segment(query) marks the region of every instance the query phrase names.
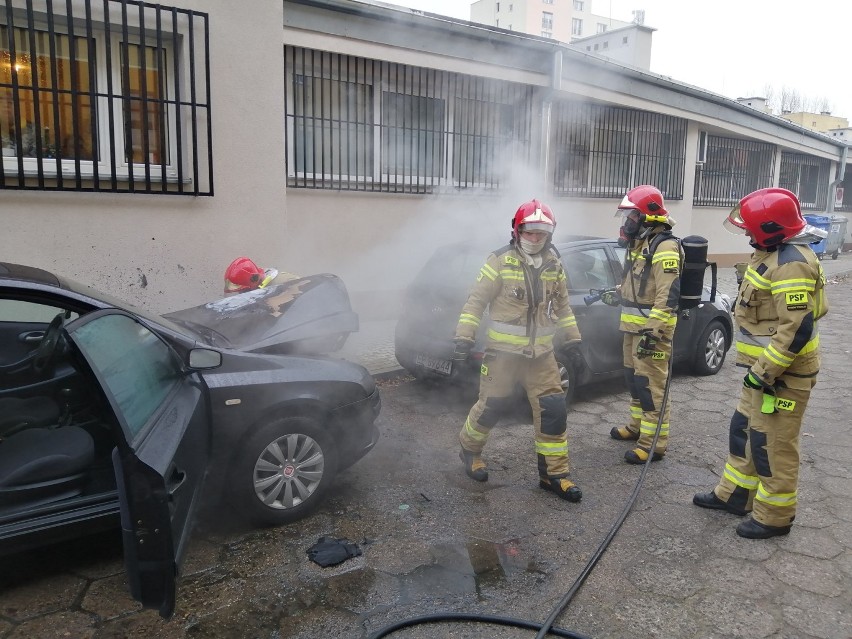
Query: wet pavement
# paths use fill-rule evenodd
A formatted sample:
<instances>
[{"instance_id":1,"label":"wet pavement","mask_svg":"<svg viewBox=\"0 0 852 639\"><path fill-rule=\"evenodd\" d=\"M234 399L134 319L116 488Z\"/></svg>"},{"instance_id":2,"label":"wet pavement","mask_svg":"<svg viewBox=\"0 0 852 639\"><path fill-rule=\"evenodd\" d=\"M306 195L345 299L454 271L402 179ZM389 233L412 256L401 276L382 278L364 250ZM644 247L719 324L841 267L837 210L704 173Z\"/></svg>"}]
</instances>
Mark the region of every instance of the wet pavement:
<instances>
[{"instance_id":1,"label":"wet pavement","mask_svg":"<svg viewBox=\"0 0 852 639\"><path fill-rule=\"evenodd\" d=\"M0 562L0 639L46 637L157 637L362 638L394 622L440 612L475 613L542 622L574 583L620 513L642 470L621 461L628 444L612 441L607 432L626 418L628 396L619 383L580 389L568 420L573 478L585 491L581 504L570 504L538 489L530 421L522 410L495 429L485 454L491 478L483 485L466 478L457 457L457 432L474 398L470 391L418 383L392 369L392 321L367 323L341 354L364 362L380 379L384 408L378 422L382 436L375 450L341 475L324 505L309 518L281 529L245 530L224 508L211 509L200 523L184 564L175 618L167 622L137 606L127 593L118 534L107 534L9 558ZM594 638L692 638L848 639L852 634L852 433L848 427L852 393L848 375L852 337L852 278L831 275L852 270L852 256L825 262L831 311L821 323L823 366L803 426L799 510L790 536L764 541L743 540L733 533L738 517L692 506L691 495L714 486L726 457L728 420L737 400L742 374L729 357L718 376L700 378L679 374L672 379L672 432L668 456L651 467L635 507L582 588L555 625ZM418 625L388 635L402 638L533 637L535 632L466 623ZM309 562L305 551L323 535L356 541L364 554L328 569ZM719 288L733 293L732 269L723 269Z\"/></svg>"}]
</instances>

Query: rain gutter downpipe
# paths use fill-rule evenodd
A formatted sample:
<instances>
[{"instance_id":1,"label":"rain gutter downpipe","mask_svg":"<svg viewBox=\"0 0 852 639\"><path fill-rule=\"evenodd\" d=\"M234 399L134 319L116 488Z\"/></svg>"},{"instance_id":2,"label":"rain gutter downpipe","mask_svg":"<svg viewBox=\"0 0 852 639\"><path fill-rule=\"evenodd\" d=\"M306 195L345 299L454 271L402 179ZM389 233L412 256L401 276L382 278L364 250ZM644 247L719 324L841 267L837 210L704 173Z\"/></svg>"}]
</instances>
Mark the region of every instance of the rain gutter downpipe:
<instances>
[{"instance_id":1,"label":"rain gutter downpipe","mask_svg":"<svg viewBox=\"0 0 852 639\"><path fill-rule=\"evenodd\" d=\"M836 179L830 183L830 191L828 199L828 204L827 213L829 216L833 214L835 206L836 196L836 189L845 180L845 171L847 162L849 146L845 145L841 153L836 175Z\"/></svg>"},{"instance_id":2,"label":"rain gutter downpipe","mask_svg":"<svg viewBox=\"0 0 852 639\"><path fill-rule=\"evenodd\" d=\"M554 93L561 90L563 63L563 53L561 49L554 50L554 52L550 86L543 99L542 106L541 141L541 150L542 156L541 161L542 173L542 183L545 187L549 184L550 168L550 148L552 121L552 110Z\"/></svg>"}]
</instances>

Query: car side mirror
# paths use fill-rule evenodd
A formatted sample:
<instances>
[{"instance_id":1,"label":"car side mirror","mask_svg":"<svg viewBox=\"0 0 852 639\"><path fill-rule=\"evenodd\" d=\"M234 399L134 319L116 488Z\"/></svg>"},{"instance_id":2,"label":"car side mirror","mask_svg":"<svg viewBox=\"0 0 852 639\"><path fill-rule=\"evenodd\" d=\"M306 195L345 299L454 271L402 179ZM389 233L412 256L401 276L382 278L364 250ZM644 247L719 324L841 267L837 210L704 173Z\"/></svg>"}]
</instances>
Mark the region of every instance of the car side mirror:
<instances>
[{"instance_id":1,"label":"car side mirror","mask_svg":"<svg viewBox=\"0 0 852 639\"><path fill-rule=\"evenodd\" d=\"M205 348L195 348L189 351L188 358L188 366L194 370L207 370L219 367L222 363L222 354L218 351Z\"/></svg>"}]
</instances>

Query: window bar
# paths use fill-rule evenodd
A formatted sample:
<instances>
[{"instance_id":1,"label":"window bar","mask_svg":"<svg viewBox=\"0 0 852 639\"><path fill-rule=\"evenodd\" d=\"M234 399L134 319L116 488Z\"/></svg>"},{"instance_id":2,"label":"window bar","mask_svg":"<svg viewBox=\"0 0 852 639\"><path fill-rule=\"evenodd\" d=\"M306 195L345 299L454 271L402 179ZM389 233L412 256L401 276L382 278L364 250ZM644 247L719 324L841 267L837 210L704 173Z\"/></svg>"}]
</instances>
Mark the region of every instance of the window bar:
<instances>
[{"instance_id":1,"label":"window bar","mask_svg":"<svg viewBox=\"0 0 852 639\"><path fill-rule=\"evenodd\" d=\"M413 95L411 120L412 126L412 138L414 142L412 145L411 192L420 192L422 187L421 172L426 170L425 145L425 136L428 132L428 124L429 116L428 99L422 94L421 75L422 67L412 67L406 64L406 70L410 76L410 89ZM416 75L417 88L415 90L415 69Z\"/></svg>"},{"instance_id":2,"label":"window bar","mask_svg":"<svg viewBox=\"0 0 852 639\"><path fill-rule=\"evenodd\" d=\"M305 111L306 125L310 122L311 130L311 142L312 150L311 159L312 165L311 170L312 188L317 188L317 152L316 145L317 141L316 120L316 94L315 90L316 57L316 52L312 48L311 53L311 63L310 67L311 73L310 77L305 76L305 82L309 80L310 94L310 117ZM307 86L305 90L307 93Z\"/></svg>"},{"instance_id":3,"label":"window bar","mask_svg":"<svg viewBox=\"0 0 852 639\"><path fill-rule=\"evenodd\" d=\"M436 151L440 149L440 142L443 138L443 132L445 129L445 121L448 115L446 108L442 114L439 130L431 139L431 157L434 168L429 183L430 189L433 193L435 188L440 182L443 167L441 154ZM429 91L429 95L437 96L441 95L437 88L437 70L431 69L427 71L427 91Z\"/></svg>"},{"instance_id":4,"label":"window bar","mask_svg":"<svg viewBox=\"0 0 852 639\"><path fill-rule=\"evenodd\" d=\"M166 155L167 157L166 138L165 133L168 121L166 92L165 85L166 62L162 34L162 10L158 6L155 10L156 36L156 54L159 103L157 111L160 123L159 130L159 138L161 185L161 191L166 192L167 188Z\"/></svg>"},{"instance_id":5,"label":"window bar","mask_svg":"<svg viewBox=\"0 0 852 639\"><path fill-rule=\"evenodd\" d=\"M376 190L376 183L381 186L382 174L380 165L381 159L381 147L375 143L377 135L381 136L381 124L376 125L375 114L375 106L377 102L381 103L381 85L376 79L377 75L376 71L375 60L370 61L368 78L368 68L366 59L362 59L364 71L364 80L370 96L370 100L366 102L363 113L365 133L364 144L364 165L370 167L372 181L370 185L370 190ZM366 180L364 190L368 190Z\"/></svg>"},{"instance_id":6,"label":"window bar","mask_svg":"<svg viewBox=\"0 0 852 639\"><path fill-rule=\"evenodd\" d=\"M184 165L183 150L183 131L182 120L183 106L181 100L181 79L179 61L180 42L178 36L178 13L176 8L172 8L172 27L173 71L175 122L175 133L176 155L174 163L177 167L177 186L179 194L184 192L183 169ZM212 151L212 144L207 152Z\"/></svg>"},{"instance_id":7,"label":"window bar","mask_svg":"<svg viewBox=\"0 0 852 639\"><path fill-rule=\"evenodd\" d=\"M307 160L307 97L308 83L313 80L307 76L306 61L306 53L305 49L299 49L302 65L301 73L302 81L302 109L301 113L302 129L302 152L300 161L302 169L302 179L303 187L307 188L307 177L308 173ZM295 81L295 73L294 75L294 83ZM297 165L297 172L299 168Z\"/></svg>"},{"instance_id":8,"label":"window bar","mask_svg":"<svg viewBox=\"0 0 852 639\"><path fill-rule=\"evenodd\" d=\"M458 101L462 106L462 116L461 125L458 129L459 145L464 152L458 161L460 186L467 189L470 185L471 177L472 157L470 139L470 132L472 116L472 109L464 107L470 103L469 96L469 90L470 76L458 74L457 76L461 83L461 89L459 94L462 99Z\"/></svg>"},{"instance_id":9,"label":"window bar","mask_svg":"<svg viewBox=\"0 0 852 639\"><path fill-rule=\"evenodd\" d=\"M21 120L20 97L20 91L17 67L15 63L17 55L14 30L15 32L13 13L11 0L7 0L6 5L7 30L9 42L10 58L12 65L11 71L13 102L13 108L15 120L15 138L17 154L18 174L18 187L26 187L24 174L23 151L23 144L22 135L19 124Z\"/></svg>"},{"instance_id":10,"label":"window bar","mask_svg":"<svg viewBox=\"0 0 852 639\"><path fill-rule=\"evenodd\" d=\"M338 190L346 188L349 184L344 184L343 139L347 124L344 116L344 112L342 100L347 91L347 86L343 79L341 71L341 54L337 52L336 56L331 53L332 81L332 86L337 86L337 108L335 114L337 121L337 143L336 154L338 167L336 173L338 177L336 181ZM334 145L333 144L331 152L332 176L332 181L335 181Z\"/></svg>"},{"instance_id":11,"label":"window bar","mask_svg":"<svg viewBox=\"0 0 852 639\"><path fill-rule=\"evenodd\" d=\"M86 46L89 78L88 76L91 150L93 190L100 191L99 161L100 160L99 139L97 128L97 99L96 90L97 64L93 28L91 0L86 0L85 6L86 20ZM60 188L62 181L61 175L58 175Z\"/></svg>"},{"instance_id":12,"label":"window bar","mask_svg":"<svg viewBox=\"0 0 852 639\"><path fill-rule=\"evenodd\" d=\"M192 193L197 196L199 193L199 166L197 149L198 149L197 99L196 90L195 51L195 36L194 13L187 12L189 41L189 59L190 77L191 115L192 152L193 180Z\"/></svg>"},{"instance_id":13,"label":"window bar","mask_svg":"<svg viewBox=\"0 0 852 639\"><path fill-rule=\"evenodd\" d=\"M338 61L341 69L341 79L343 74L341 61L345 60L346 69L345 80L345 86L352 88L353 94L350 99L348 87L346 97L345 116L342 112L341 116L345 117L346 127L346 169L345 174L348 180L346 189L350 190L357 188L358 178L358 168L356 162L355 173L353 173L352 166L352 138L354 130L356 148L357 150L357 141L358 129L357 124L353 126L353 122L351 110L352 102L354 101L357 114L358 87L358 83L351 80L351 60L352 56L346 55Z\"/></svg>"},{"instance_id":14,"label":"window bar","mask_svg":"<svg viewBox=\"0 0 852 639\"><path fill-rule=\"evenodd\" d=\"M210 52L209 17L205 14L198 14L203 23L204 29L204 50L205 72L205 80L206 84L204 93L205 101L207 136L207 144L209 191L209 196L214 197L213 164L212 101L211 69L210 58ZM174 82L177 83L177 77Z\"/></svg>"},{"instance_id":15,"label":"window bar","mask_svg":"<svg viewBox=\"0 0 852 639\"><path fill-rule=\"evenodd\" d=\"M30 53L30 72L33 101L34 135L36 150L37 180L39 190L44 188L44 172L43 159L44 161L42 138L43 132L41 124L40 102L40 86L38 68L38 57L36 43L32 0L26 0L26 9L28 29L28 38Z\"/></svg>"},{"instance_id":16,"label":"window bar","mask_svg":"<svg viewBox=\"0 0 852 639\"><path fill-rule=\"evenodd\" d=\"M62 167L62 157L61 146L58 142L61 138L59 111L59 100L56 43L56 32L54 20L53 0L46 0L46 8L48 28L48 38L51 73L51 80L53 111L53 133L55 152L56 187L61 188L63 184Z\"/></svg>"},{"instance_id":17,"label":"window bar","mask_svg":"<svg viewBox=\"0 0 852 639\"><path fill-rule=\"evenodd\" d=\"M109 12L110 0L103 0L104 10L105 48L106 48L105 59L107 72L106 74L108 105L108 128L110 163L110 167L111 187L112 191L118 191L115 125L115 106L113 78L112 51L112 33L110 27L111 22Z\"/></svg>"},{"instance_id":18,"label":"window bar","mask_svg":"<svg viewBox=\"0 0 852 639\"><path fill-rule=\"evenodd\" d=\"M142 146L142 162L144 169L146 191L150 192L152 188L150 166L149 122L148 117L149 102L147 88L147 60L145 14L145 6L143 2L138 5L139 13L139 23L140 37L138 49L138 54L140 66L140 84L142 124L141 138Z\"/></svg>"},{"instance_id":19,"label":"window bar","mask_svg":"<svg viewBox=\"0 0 852 639\"><path fill-rule=\"evenodd\" d=\"M325 112L326 62L326 52L319 51L319 69L318 98L315 98L315 105L318 101L319 113L315 113L316 117L315 122L319 122L320 146L320 188L326 188L326 127L331 123L326 118Z\"/></svg>"},{"instance_id":20,"label":"window bar","mask_svg":"<svg viewBox=\"0 0 852 639\"><path fill-rule=\"evenodd\" d=\"M125 161L128 167L129 191L135 191L134 166L132 154L132 134L131 125L132 101L130 95L129 58L129 35L127 9L127 0L120 0L122 16L122 34L121 51L122 55L121 70L123 82L122 97L124 108L122 116ZM67 0L70 6L71 0Z\"/></svg>"}]
</instances>

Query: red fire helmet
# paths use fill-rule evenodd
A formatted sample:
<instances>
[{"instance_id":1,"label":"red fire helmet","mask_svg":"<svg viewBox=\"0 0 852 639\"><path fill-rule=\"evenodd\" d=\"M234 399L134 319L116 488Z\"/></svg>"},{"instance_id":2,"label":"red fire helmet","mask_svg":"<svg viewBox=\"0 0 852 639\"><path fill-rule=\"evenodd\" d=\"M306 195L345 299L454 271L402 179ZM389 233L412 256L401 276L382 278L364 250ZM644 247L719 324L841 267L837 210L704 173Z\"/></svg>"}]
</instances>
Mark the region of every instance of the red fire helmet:
<instances>
[{"instance_id":1,"label":"red fire helmet","mask_svg":"<svg viewBox=\"0 0 852 639\"><path fill-rule=\"evenodd\" d=\"M753 192L744 197L732 210L724 222L725 228L733 233L742 234L747 231L755 245L764 248L775 246L799 234L806 227L806 222L802 215L799 201L792 191L780 188L764 188Z\"/></svg>"},{"instance_id":2,"label":"red fire helmet","mask_svg":"<svg viewBox=\"0 0 852 639\"><path fill-rule=\"evenodd\" d=\"M225 275L225 294L237 293L258 288L262 283L265 271L259 267L250 259L246 257L240 257L236 259L227 267Z\"/></svg>"}]
</instances>

